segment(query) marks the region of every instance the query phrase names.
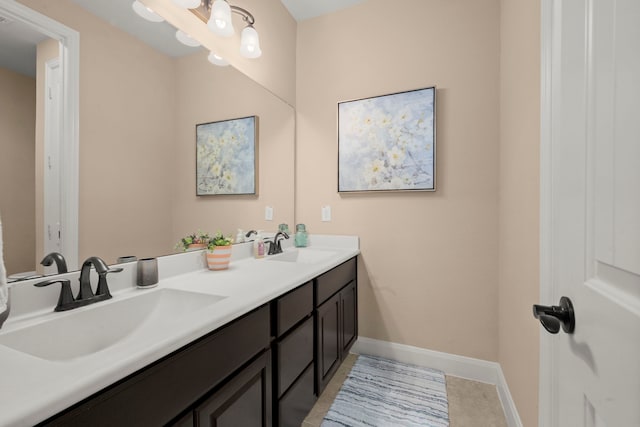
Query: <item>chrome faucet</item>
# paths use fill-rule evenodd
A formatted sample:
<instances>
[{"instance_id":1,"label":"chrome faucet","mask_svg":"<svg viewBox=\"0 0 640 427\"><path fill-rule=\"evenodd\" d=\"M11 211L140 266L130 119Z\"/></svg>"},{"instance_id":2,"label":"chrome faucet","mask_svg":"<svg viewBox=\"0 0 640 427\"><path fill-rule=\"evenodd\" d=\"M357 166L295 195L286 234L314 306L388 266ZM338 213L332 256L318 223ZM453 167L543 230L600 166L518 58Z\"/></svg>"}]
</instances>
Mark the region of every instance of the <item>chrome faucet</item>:
<instances>
[{"instance_id":1,"label":"chrome faucet","mask_svg":"<svg viewBox=\"0 0 640 427\"><path fill-rule=\"evenodd\" d=\"M41 287L48 286L57 283L61 283L61 291L55 311L64 311L91 304L112 298L107 284L106 277L108 273L118 272L122 271L122 268L109 268L105 262L98 257L90 257L83 263L80 275L80 290L74 299L71 289L69 279L53 279L38 283L33 286ZM90 272L93 265L99 277L96 293L93 292L90 279Z\"/></svg>"},{"instance_id":2,"label":"chrome faucet","mask_svg":"<svg viewBox=\"0 0 640 427\"><path fill-rule=\"evenodd\" d=\"M283 252L281 245L281 240L285 239L289 239L289 235L286 232L280 231L274 236L273 241L268 241L269 245L268 255L272 255L279 254Z\"/></svg>"},{"instance_id":3,"label":"chrome faucet","mask_svg":"<svg viewBox=\"0 0 640 427\"><path fill-rule=\"evenodd\" d=\"M46 266L51 266L55 262L57 269L57 273L60 274L67 273L68 271L65 258L61 253L57 252L51 252L44 257L40 263L41 265Z\"/></svg>"}]
</instances>

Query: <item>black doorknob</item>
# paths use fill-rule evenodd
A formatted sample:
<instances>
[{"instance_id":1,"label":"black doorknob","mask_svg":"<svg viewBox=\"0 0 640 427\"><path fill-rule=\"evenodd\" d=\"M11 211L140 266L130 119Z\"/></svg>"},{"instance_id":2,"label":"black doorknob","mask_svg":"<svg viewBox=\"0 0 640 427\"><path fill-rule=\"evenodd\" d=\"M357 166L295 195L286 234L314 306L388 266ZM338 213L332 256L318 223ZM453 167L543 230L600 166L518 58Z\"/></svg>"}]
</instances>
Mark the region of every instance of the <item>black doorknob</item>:
<instances>
[{"instance_id":1,"label":"black doorknob","mask_svg":"<svg viewBox=\"0 0 640 427\"><path fill-rule=\"evenodd\" d=\"M575 318L573 306L571 301L568 297L562 296L558 306L553 306L533 305L533 314L536 319L539 319L544 328L549 332L553 334L557 334L561 327L566 333L571 334L575 328Z\"/></svg>"}]
</instances>

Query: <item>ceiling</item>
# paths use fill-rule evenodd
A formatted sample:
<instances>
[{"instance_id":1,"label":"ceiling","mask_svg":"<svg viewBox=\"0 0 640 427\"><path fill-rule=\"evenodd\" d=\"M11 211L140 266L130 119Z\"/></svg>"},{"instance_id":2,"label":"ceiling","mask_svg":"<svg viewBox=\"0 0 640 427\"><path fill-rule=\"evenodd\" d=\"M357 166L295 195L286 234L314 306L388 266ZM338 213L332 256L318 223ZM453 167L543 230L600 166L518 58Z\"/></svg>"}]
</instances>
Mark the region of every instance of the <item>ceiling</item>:
<instances>
[{"instance_id":1,"label":"ceiling","mask_svg":"<svg viewBox=\"0 0 640 427\"><path fill-rule=\"evenodd\" d=\"M131 6L132 0L113 0L107 1L85 0L71 0L80 6L113 25L129 33L160 51L172 57L176 57L195 52L193 48L185 46L175 40L175 29L167 24L160 25L143 20L133 13ZM7 68L24 75L35 77L36 71L36 45L47 38L27 25L17 22L6 20L0 16L0 67ZM350 7L367 0L280 0L298 22Z\"/></svg>"},{"instance_id":2,"label":"ceiling","mask_svg":"<svg viewBox=\"0 0 640 427\"><path fill-rule=\"evenodd\" d=\"M294 18L299 22L308 19L334 12L338 10L347 8L365 1L366 0L281 0L281 1L289 11Z\"/></svg>"}]
</instances>

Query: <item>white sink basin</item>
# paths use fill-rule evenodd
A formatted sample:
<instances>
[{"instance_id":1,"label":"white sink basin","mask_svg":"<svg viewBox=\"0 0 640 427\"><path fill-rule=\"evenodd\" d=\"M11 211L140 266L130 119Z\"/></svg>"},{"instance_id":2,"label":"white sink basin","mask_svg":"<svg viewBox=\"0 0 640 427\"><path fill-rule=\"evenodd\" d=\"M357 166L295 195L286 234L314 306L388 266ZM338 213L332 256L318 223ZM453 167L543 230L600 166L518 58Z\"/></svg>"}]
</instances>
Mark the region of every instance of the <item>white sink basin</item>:
<instances>
[{"instance_id":1,"label":"white sink basin","mask_svg":"<svg viewBox=\"0 0 640 427\"><path fill-rule=\"evenodd\" d=\"M269 256L266 260L308 264L318 263L333 256L337 253L331 250L327 250L306 248L301 248L299 249L289 249L278 255Z\"/></svg>"},{"instance_id":2,"label":"white sink basin","mask_svg":"<svg viewBox=\"0 0 640 427\"><path fill-rule=\"evenodd\" d=\"M141 290L138 295L121 299L116 295L113 299L59 314L53 319L4 334L0 334L0 344L43 359L55 361L69 360L94 353L124 342L142 342L147 341L151 344L170 325L178 321L182 317L221 301L227 297L172 289Z\"/></svg>"}]
</instances>

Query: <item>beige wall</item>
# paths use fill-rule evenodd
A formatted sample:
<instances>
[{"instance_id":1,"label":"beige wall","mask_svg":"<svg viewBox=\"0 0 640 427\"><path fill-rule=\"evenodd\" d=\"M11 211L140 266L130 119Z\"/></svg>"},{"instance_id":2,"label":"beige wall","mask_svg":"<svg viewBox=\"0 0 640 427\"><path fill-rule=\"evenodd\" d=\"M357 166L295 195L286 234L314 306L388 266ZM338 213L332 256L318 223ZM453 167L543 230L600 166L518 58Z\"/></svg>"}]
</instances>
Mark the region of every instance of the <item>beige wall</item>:
<instances>
[{"instance_id":1,"label":"beige wall","mask_svg":"<svg viewBox=\"0 0 640 427\"><path fill-rule=\"evenodd\" d=\"M93 18L94 23L87 17L84 22L75 24L73 28L81 28L80 101L81 115L80 142L80 224L79 259L96 254L112 262L121 255L153 256L169 252L173 244L167 231L171 225L172 149L175 132L175 65L172 60L129 35Z\"/></svg>"},{"instance_id":2,"label":"beige wall","mask_svg":"<svg viewBox=\"0 0 640 427\"><path fill-rule=\"evenodd\" d=\"M194 54L177 60L177 72L180 77L177 83L177 136L175 140L173 159L174 191L172 196L173 230L174 240L199 229L211 232L221 231L225 234L235 236L237 228L276 231L279 223L294 224L294 182L294 146L295 118L293 108L232 67L218 67L209 63L204 52ZM195 141L195 124L244 117L258 115L258 195L232 196L196 196L195 171L196 146ZM265 221L264 212L266 205L274 209L274 221Z\"/></svg>"},{"instance_id":3,"label":"beige wall","mask_svg":"<svg viewBox=\"0 0 640 427\"><path fill-rule=\"evenodd\" d=\"M33 254L35 250L35 169L34 165L35 151L35 134L36 82L34 78L18 74L8 69L0 68L0 128L2 132L0 141L0 214L5 225L3 232L6 273L11 274L33 270Z\"/></svg>"},{"instance_id":4,"label":"beige wall","mask_svg":"<svg viewBox=\"0 0 640 427\"><path fill-rule=\"evenodd\" d=\"M359 271L360 335L493 361L498 359L498 258L499 0L403 0L400 7L390 7L384 0L370 0L357 6L298 24L297 85L296 221L306 223L310 233L339 233L360 235L362 254ZM437 148L438 188L434 193L402 193L337 195L337 102L424 87L437 85ZM320 208L326 204L332 207L333 221L320 222Z\"/></svg>"},{"instance_id":5,"label":"beige wall","mask_svg":"<svg viewBox=\"0 0 640 427\"><path fill-rule=\"evenodd\" d=\"M170 234L158 231L171 229L171 189L172 184L171 149L175 132L173 116L175 101L175 66L172 60L129 35L86 12L70 0L61 0L54 3L41 0L21 0L24 4L80 32L80 149L79 260L96 254L113 263L117 256L133 254L145 256L169 252L173 245ZM159 248L168 248L160 253Z\"/></svg>"},{"instance_id":6,"label":"beige wall","mask_svg":"<svg viewBox=\"0 0 640 427\"><path fill-rule=\"evenodd\" d=\"M539 327L531 318L530 305L538 300L539 140L540 3L521 0L480 1L403 1L401 10L385 10L383 1L371 0L359 6L298 24L297 105L298 115L296 221L307 222L312 232L357 234L361 237L362 259L360 271L361 335L484 359L500 361L524 426L537 426ZM434 85L438 85L438 191L433 194L336 195L336 101L345 100ZM334 220L329 223L319 222L321 205L332 205ZM389 248L403 246L397 253Z\"/></svg>"},{"instance_id":7,"label":"beige wall","mask_svg":"<svg viewBox=\"0 0 640 427\"><path fill-rule=\"evenodd\" d=\"M538 406L539 325L531 316L531 305L539 300L539 178L540 98L540 2L527 0L501 0L501 14L500 25L501 35L500 160L499 323L499 359L524 426L536 426Z\"/></svg>"}]
</instances>

